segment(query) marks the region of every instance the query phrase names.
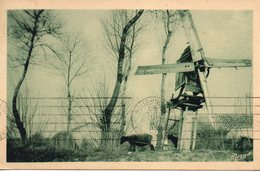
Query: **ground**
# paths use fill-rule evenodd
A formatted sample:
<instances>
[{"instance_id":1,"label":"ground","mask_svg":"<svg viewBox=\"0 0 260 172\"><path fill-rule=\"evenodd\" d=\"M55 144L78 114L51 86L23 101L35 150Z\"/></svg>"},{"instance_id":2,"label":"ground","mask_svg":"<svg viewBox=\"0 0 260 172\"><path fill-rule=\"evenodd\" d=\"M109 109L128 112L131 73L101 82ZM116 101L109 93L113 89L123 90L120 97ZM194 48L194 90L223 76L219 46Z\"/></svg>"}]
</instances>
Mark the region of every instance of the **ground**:
<instances>
[{"instance_id":1,"label":"ground","mask_svg":"<svg viewBox=\"0 0 260 172\"><path fill-rule=\"evenodd\" d=\"M223 161L221 162L230 161L253 161L252 149L246 149L238 151L230 148L225 150L209 149L198 148L193 151L185 151L181 152L177 151L174 147L169 147L169 150L161 150L151 151L149 147L145 147L135 152L129 152L129 144L124 144L114 148L106 146L105 148L96 148L88 146L83 147L79 148L75 147L71 147L74 145L61 146L63 145L54 146L46 141L41 140L41 144L37 143L37 144L32 141L25 145L17 141L13 140L8 140L7 145L7 161L10 162L86 162L90 161L99 162L105 161L118 162L127 162L131 161L142 162L192 162L210 162Z\"/></svg>"},{"instance_id":2,"label":"ground","mask_svg":"<svg viewBox=\"0 0 260 172\"><path fill-rule=\"evenodd\" d=\"M197 151L189 152L182 152L182 153L175 151L158 151L152 152L154 151L132 152L126 152L118 154L109 154L101 156L97 153L95 157L86 157L85 161L117 161L126 162L131 161L144 162L156 162L154 161L163 162L183 162L187 161L200 162L204 162L209 161L213 162L218 161L251 161L252 157L253 156L249 153L245 153L241 154L235 152L227 151L222 151L202 150L195 150Z\"/></svg>"},{"instance_id":3,"label":"ground","mask_svg":"<svg viewBox=\"0 0 260 172\"><path fill-rule=\"evenodd\" d=\"M175 150L161 151L152 151L148 150L136 152L130 152L126 150L122 150L106 151L102 150L82 151L63 150L47 149L44 147L40 147L31 149L29 148L20 147L18 148L8 149L8 157L7 155L8 162L86 162L91 161L98 162L102 161L121 162L127 162L131 161L142 162L188 162L192 161L194 162L198 162L235 161L253 161L252 151L240 153L235 151L226 150L221 151L211 150L197 150L189 152L179 152Z\"/></svg>"}]
</instances>

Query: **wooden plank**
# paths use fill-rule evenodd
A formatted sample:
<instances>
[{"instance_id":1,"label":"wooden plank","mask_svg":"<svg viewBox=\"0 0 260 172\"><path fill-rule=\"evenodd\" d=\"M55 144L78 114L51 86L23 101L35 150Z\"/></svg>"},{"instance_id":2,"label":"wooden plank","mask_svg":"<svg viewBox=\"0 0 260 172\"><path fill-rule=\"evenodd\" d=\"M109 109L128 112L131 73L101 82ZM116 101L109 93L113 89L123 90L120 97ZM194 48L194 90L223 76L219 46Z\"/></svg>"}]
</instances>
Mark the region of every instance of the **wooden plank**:
<instances>
[{"instance_id":1,"label":"wooden plank","mask_svg":"<svg viewBox=\"0 0 260 172\"><path fill-rule=\"evenodd\" d=\"M180 10L179 12L183 26L184 26L185 33L190 45L192 56L193 62L196 62L200 60L204 60L205 58L205 56L200 40L195 27L191 14L189 10ZM213 116L212 117L211 100L207 97L209 97L209 93L207 83L206 77L206 73L199 70L198 71L200 83L202 88L206 106L209 113L209 119L211 124L215 129L215 120Z\"/></svg>"},{"instance_id":2,"label":"wooden plank","mask_svg":"<svg viewBox=\"0 0 260 172\"><path fill-rule=\"evenodd\" d=\"M172 64L156 65L142 66L138 66L137 70L135 74L136 75L147 75L156 74L169 73L184 72L188 72L196 70L193 63L180 63L178 64Z\"/></svg>"},{"instance_id":3,"label":"wooden plank","mask_svg":"<svg viewBox=\"0 0 260 172\"><path fill-rule=\"evenodd\" d=\"M202 105L195 104L189 103L183 103L181 104L189 107L199 108L202 108Z\"/></svg>"},{"instance_id":4,"label":"wooden plank","mask_svg":"<svg viewBox=\"0 0 260 172\"><path fill-rule=\"evenodd\" d=\"M200 60L204 59L204 54L203 49L196 30L191 14L189 10L180 10L178 11L180 15L180 16L184 29L187 39L188 39L191 50L192 58L194 62L196 62Z\"/></svg>"},{"instance_id":5,"label":"wooden plank","mask_svg":"<svg viewBox=\"0 0 260 172\"><path fill-rule=\"evenodd\" d=\"M213 112L211 106L212 108L211 103L212 105L211 100L209 97L210 97L210 96L207 83L206 76L205 72L198 72L201 85L203 90L203 94L204 98L207 111L208 111L210 124L211 124L213 128L216 128L216 124L215 119L213 115Z\"/></svg>"},{"instance_id":6,"label":"wooden plank","mask_svg":"<svg viewBox=\"0 0 260 172\"><path fill-rule=\"evenodd\" d=\"M190 151L191 147L192 135L192 123L193 125L192 120L193 112L188 110L188 106L187 105L183 116L183 120L181 136L180 143L180 151Z\"/></svg>"},{"instance_id":7,"label":"wooden plank","mask_svg":"<svg viewBox=\"0 0 260 172\"><path fill-rule=\"evenodd\" d=\"M183 117L184 111L182 110L181 109L180 113L179 128L178 135L177 150L180 150L181 138L182 140L181 135L182 137L182 131L183 121Z\"/></svg>"},{"instance_id":8,"label":"wooden plank","mask_svg":"<svg viewBox=\"0 0 260 172\"><path fill-rule=\"evenodd\" d=\"M207 67L214 68L236 67L252 67L252 63L250 59L217 59L207 58L206 60L207 64L206 62Z\"/></svg>"},{"instance_id":9,"label":"wooden plank","mask_svg":"<svg viewBox=\"0 0 260 172\"><path fill-rule=\"evenodd\" d=\"M193 135L192 146L192 150L194 150L196 145L197 131L197 124L198 120L197 117L198 111L196 111L193 117Z\"/></svg>"},{"instance_id":10,"label":"wooden plank","mask_svg":"<svg viewBox=\"0 0 260 172\"><path fill-rule=\"evenodd\" d=\"M186 84L185 86L185 90L190 91L195 93L199 93L202 92L201 88L195 86L190 84Z\"/></svg>"}]
</instances>

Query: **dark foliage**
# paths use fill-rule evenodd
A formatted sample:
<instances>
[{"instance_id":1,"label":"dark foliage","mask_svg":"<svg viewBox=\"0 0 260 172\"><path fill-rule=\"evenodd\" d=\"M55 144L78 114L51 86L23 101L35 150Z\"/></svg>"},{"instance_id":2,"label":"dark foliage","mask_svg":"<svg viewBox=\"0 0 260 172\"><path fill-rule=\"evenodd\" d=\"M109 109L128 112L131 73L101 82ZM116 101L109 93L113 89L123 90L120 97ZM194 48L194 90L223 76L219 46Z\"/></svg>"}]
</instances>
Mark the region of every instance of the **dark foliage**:
<instances>
[{"instance_id":1,"label":"dark foliage","mask_svg":"<svg viewBox=\"0 0 260 172\"><path fill-rule=\"evenodd\" d=\"M175 136L171 134L172 135L168 135L168 139L171 140L171 141L174 145L176 149L177 147L178 139L179 138Z\"/></svg>"},{"instance_id":2,"label":"dark foliage","mask_svg":"<svg viewBox=\"0 0 260 172\"><path fill-rule=\"evenodd\" d=\"M76 151L72 149L60 148L59 149L54 146L51 146L48 139L39 141L40 142L35 142L36 140L31 141L29 140L26 144L22 144L21 140L15 139L8 139L7 142L7 162L43 162L64 161L82 161L84 160L86 156L86 152L82 151Z\"/></svg>"},{"instance_id":3,"label":"dark foliage","mask_svg":"<svg viewBox=\"0 0 260 172\"><path fill-rule=\"evenodd\" d=\"M246 137L242 137L233 145L233 149L236 150L237 150L242 153L244 152L251 151L253 148L253 139L251 138Z\"/></svg>"}]
</instances>

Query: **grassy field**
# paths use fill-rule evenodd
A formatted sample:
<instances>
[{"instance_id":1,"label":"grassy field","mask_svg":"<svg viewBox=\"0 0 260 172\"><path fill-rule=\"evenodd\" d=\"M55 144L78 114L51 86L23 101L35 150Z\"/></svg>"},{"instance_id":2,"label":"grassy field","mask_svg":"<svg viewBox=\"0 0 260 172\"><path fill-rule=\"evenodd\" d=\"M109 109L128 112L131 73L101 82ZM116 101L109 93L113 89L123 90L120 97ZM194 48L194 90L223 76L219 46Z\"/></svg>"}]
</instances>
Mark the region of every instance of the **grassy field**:
<instances>
[{"instance_id":1,"label":"grassy field","mask_svg":"<svg viewBox=\"0 0 260 172\"><path fill-rule=\"evenodd\" d=\"M219 151L213 150L197 150L190 152L179 152L175 150L161 151L158 150L156 151L145 150L136 152L130 152L126 149L126 146L116 150L102 150L98 149L84 150L59 149L52 147L44 145L38 146L28 145L24 146L20 145L14 145L10 144L12 145L8 145L8 149L7 158L8 162L78 162L97 161L126 162L130 161L145 162L143 161L150 162L183 162L187 161L198 162L202 162L209 161L207 162L226 161L252 161L253 157L252 152L240 152L228 150Z\"/></svg>"},{"instance_id":2,"label":"grassy field","mask_svg":"<svg viewBox=\"0 0 260 172\"><path fill-rule=\"evenodd\" d=\"M145 162L204 162L209 161L213 162L220 161L249 161L252 157L245 159L239 159L232 158L236 152L218 151L196 150L197 151L189 152L180 152L182 153L175 151L159 151L151 152L153 151L136 152L116 154L112 154L104 156L99 156L97 153L94 160L93 157L88 157L84 160L89 161L121 161L126 162L130 161ZM103 158L106 157L105 159Z\"/></svg>"},{"instance_id":3,"label":"grassy field","mask_svg":"<svg viewBox=\"0 0 260 172\"><path fill-rule=\"evenodd\" d=\"M252 161L253 157L252 153L253 147L244 145L243 149L238 149L232 145L230 141L223 140L221 134L218 139L201 139L197 142L195 151L184 152L180 152L175 149L173 145L169 145L168 150L164 151L160 150L152 151L148 148L143 148L136 152L129 152L129 143L121 144L123 145L108 142L105 146L98 148L89 142L85 141L81 143L81 146L77 145L74 138L70 134L66 135L66 140L58 140L62 138L45 138L40 134L35 134L26 144L22 144L20 139L7 139L7 161L10 162L76 162L99 161L99 162L106 161L116 162L120 161L123 162L135 161L140 162L144 161L151 162L151 161L158 162L191 162L189 161L198 162L235 161ZM212 138L216 138L218 135L214 132Z\"/></svg>"}]
</instances>

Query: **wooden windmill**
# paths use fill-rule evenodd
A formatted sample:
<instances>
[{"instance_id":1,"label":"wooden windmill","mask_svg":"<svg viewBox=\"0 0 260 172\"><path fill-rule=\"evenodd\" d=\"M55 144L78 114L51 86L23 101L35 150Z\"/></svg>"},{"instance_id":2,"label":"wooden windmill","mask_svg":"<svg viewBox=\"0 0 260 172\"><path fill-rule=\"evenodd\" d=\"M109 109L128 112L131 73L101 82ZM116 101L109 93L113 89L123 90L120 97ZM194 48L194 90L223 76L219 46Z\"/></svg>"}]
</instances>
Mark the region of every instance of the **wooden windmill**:
<instances>
[{"instance_id":1,"label":"wooden windmill","mask_svg":"<svg viewBox=\"0 0 260 172\"><path fill-rule=\"evenodd\" d=\"M209 113L209 120L213 127L215 127L214 118L210 115L212 114L211 105L211 101L208 95L207 78L208 70L213 68L244 67L251 67L251 60L247 59L216 59L206 58L200 41L194 24L192 18L191 14L189 10L178 10L180 17L187 38L189 42L189 46L185 50L181 57L176 64L153 65L147 66L139 66L136 72L136 75L147 75L169 73L176 73L176 81L175 88L180 90L179 96L172 99L167 103L169 110L166 119L166 123L164 128L165 134L167 129L170 111L170 109L178 108L181 109L181 116L179 122L178 149L181 150L187 150L194 149L195 145L196 135L196 117L198 109L202 108L202 104L204 103Z\"/></svg>"}]
</instances>

